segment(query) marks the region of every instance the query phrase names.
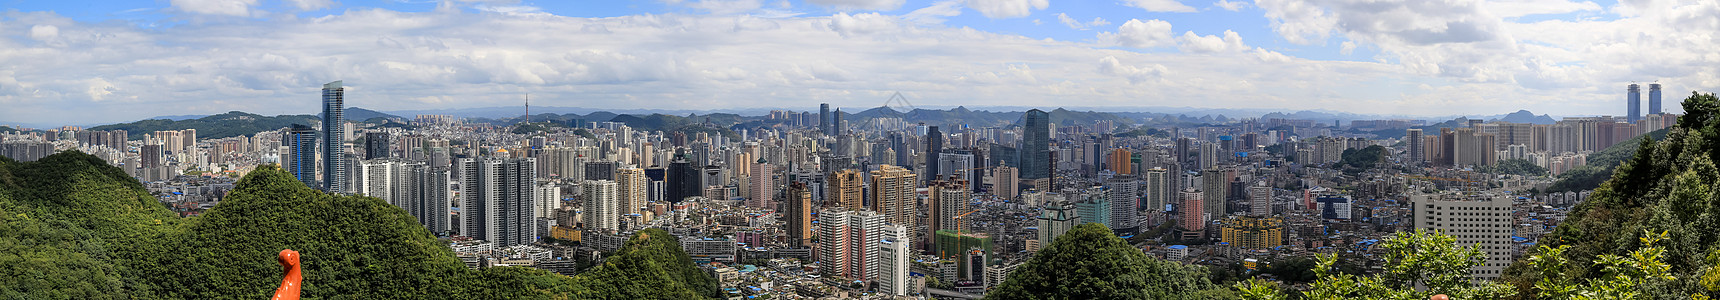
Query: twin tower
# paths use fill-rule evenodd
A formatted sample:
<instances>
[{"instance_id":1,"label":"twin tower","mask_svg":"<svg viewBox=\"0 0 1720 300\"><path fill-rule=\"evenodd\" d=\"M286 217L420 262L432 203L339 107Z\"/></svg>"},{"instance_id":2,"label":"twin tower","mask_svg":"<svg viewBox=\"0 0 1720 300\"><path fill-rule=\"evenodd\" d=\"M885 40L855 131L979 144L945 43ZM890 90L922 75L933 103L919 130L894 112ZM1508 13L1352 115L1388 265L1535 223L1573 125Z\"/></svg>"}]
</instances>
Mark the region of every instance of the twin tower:
<instances>
[{"instance_id":1,"label":"twin tower","mask_svg":"<svg viewBox=\"0 0 1720 300\"><path fill-rule=\"evenodd\" d=\"M1641 106L1641 94L1640 85L1633 83L1627 87L1628 92L1627 101L1628 121L1633 124L1642 119ZM1662 109L1661 92L1661 84L1652 82L1649 86L1649 114L1660 114L1664 113Z\"/></svg>"}]
</instances>

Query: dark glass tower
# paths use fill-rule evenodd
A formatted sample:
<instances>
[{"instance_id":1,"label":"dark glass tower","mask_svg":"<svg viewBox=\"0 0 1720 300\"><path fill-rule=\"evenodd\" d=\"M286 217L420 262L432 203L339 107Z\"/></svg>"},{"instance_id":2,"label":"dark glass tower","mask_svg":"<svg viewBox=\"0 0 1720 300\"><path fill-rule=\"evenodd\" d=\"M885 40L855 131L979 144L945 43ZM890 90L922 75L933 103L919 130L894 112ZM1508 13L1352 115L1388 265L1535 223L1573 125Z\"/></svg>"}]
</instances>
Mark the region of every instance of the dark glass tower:
<instances>
[{"instance_id":1,"label":"dark glass tower","mask_svg":"<svg viewBox=\"0 0 1720 300\"><path fill-rule=\"evenodd\" d=\"M319 187L316 176L316 170L317 166L315 162L317 145L316 131L308 126L294 123L283 143L289 147L289 153L281 158L284 168L297 179L310 187Z\"/></svg>"},{"instance_id":2,"label":"dark glass tower","mask_svg":"<svg viewBox=\"0 0 1720 300\"><path fill-rule=\"evenodd\" d=\"M1649 104L1648 102L1649 109L1648 114L1663 114L1661 92L1661 84L1657 83L1649 84Z\"/></svg>"},{"instance_id":3,"label":"dark glass tower","mask_svg":"<svg viewBox=\"0 0 1720 300\"><path fill-rule=\"evenodd\" d=\"M1628 93L1627 98L1627 110L1628 122L1635 123L1641 119L1641 97L1640 86L1637 84L1633 83L1627 86Z\"/></svg>"},{"instance_id":4,"label":"dark glass tower","mask_svg":"<svg viewBox=\"0 0 1720 300\"><path fill-rule=\"evenodd\" d=\"M922 156L926 158L927 174L940 174L940 167L937 161L943 148L943 135L937 126L929 126L926 135L926 153ZM938 176L927 176L921 181L928 182L934 180Z\"/></svg>"},{"instance_id":5,"label":"dark glass tower","mask_svg":"<svg viewBox=\"0 0 1720 300\"><path fill-rule=\"evenodd\" d=\"M1050 142L1049 113L1037 109L1033 109L1026 112L1023 118L1023 142L1019 149L1022 179L1042 179L1051 177L1050 152L1049 146Z\"/></svg>"},{"instance_id":6,"label":"dark glass tower","mask_svg":"<svg viewBox=\"0 0 1720 300\"><path fill-rule=\"evenodd\" d=\"M322 147L324 149L322 162L324 175L324 190L331 193L345 193L347 182L347 171L344 152L344 145L346 140L344 128L344 90L342 81L335 81L324 85L322 92L323 97L323 109L322 132L323 136Z\"/></svg>"},{"instance_id":7,"label":"dark glass tower","mask_svg":"<svg viewBox=\"0 0 1720 300\"><path fill-rule=\"evenodd\" d=\"M831 118L830 113L830 107L828 103L820 103L820 117L818 125L820 132L826 135L834 135L831 130L830 122Z\"/></svg>"},{"instance_id":8,"label":"dark glass tower","mask_svg":"<svg viewBox=\"0 0 1720 300\"><path fill-rule=\"evenodd\" d=\"M365 133L365 152L364 159L368 160L373 159L385 158L390 157L390 144L391 140L389 134L380 132Z\"/></svg>"},{"instance_id":9,"label":"dark glass tower","mask_svg":"<svg viewBox=\"0 0 1720 300\"><path fill-rule=\"evenodd\" d=\"M668 201L672 203L681 203L686 197L701 196L700 169L694 167L686 156L684 148L678 148L669 165L666 184L668 188L667 195Z\"/></svg>"}]
</instances>

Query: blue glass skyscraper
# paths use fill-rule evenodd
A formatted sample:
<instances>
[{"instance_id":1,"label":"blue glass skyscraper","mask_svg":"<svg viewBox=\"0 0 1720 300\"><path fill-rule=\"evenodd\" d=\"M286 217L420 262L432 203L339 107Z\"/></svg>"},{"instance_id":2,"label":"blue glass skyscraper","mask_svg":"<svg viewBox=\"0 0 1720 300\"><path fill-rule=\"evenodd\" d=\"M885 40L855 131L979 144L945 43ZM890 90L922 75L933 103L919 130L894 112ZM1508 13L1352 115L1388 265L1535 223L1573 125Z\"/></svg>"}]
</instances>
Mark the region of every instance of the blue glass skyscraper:
<instances>
[{"instance_id":1,"label":"blue glass skyscraper","mask_svg":"<svg viewBox=\"0 0 1720 300\"><path fill-rule=\"evenodd\" d=\"M344 126L344 90L342 81L335 81L324 85L322 92L323 104L323 113L322 128L323 138L322 145L324 150L322 163L324 175L324 190L331 193L345 193L347 182L347 177L344 146L346 140Z\"/></svg>"},{"instance_id":2,"label":"blue glass skyscraper","mask_svg":"<svg viewBox=\"0 0 1720 300\"><path fill-rule=\"evenodd\" d=\"M1633 83L1627 86L1628 93L1627 98L1627 110L1628 122L1635 123L1641 119L1641 99L1640 86L1637 84Z\"/></svg>"},{"instance_id":3,"label":"blue glass skyscraper","mask_svg":"<svg viewBox=\"0 0 1720 300\"><path fill-rule=\"evenodd\" d=\"M1649 85L1649 114L1663 114L1661 98L1661 84L1657 83L1653 83Z\"/></svg>"},{"instance_id":4,"label":"blue glass skyscraper","mask_svg":"<svg viewBox=\"0 0 1720 300\"><path fill-rule=\"evenodd\" d=\"M320 187L316 177L316 160L317 138L314 130L308 126L294 123L283 142L289 149L288 153L281 157L281 161L284 168L297 179L312 188Z\"/></svg>"},{"instance_id":5,"label":"blue glass skyscraper","mask_svg":"<svg viewBox=\"0 0 1720 300\"><path fill-rule=\"evenodd\" d=\"M1051 177L1050 152L1050 142L1049 113L1037 109L1033 109L1026 112L1023 118L1024 128L1022 144L1018 151L1020 156L1021 172L1020 179L1042 179Z\"/></svg>"}]
</instances>

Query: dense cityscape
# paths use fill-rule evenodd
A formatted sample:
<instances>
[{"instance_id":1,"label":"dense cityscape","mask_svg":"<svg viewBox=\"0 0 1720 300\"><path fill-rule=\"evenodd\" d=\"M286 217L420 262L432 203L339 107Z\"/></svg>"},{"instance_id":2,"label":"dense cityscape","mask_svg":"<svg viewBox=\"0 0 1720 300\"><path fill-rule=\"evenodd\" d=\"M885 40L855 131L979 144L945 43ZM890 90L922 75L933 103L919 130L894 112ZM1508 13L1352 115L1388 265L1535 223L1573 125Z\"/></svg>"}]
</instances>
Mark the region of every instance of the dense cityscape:
<instances>
[{"instance_id":1,"label":"dense cityscape","mask_svg":"<svg viewBox=\"0 0 1720 300\"><path fill-rule=\"evenodd\" d=\"M766 299L1591 300L1720 299L1720 67L1720 0L650 0L596 1L452 0L13 0L0 2L0 217L0 299L532 299L537 300Z\"/></svg>"},{"instance_id":2,"label":"dense cityscape","mask_svg":"<svg viewBox=\"0 0 1720 300\"><path fill-rule=\"evenodd\" d=\"M29 162L60 151L80 151L100 157L145 184L161 203L182 216L195 216L218 205L239 179L260 165L277 165L307 186L331 193L371 196L403 209L450 247L469 268L524 266L570 275L601 261L640 229L661 228L675 235L685 252L732 297L837 298L922 297L976 299L1003 282L1010 272L1079 223L1099 223L1149 256L1172 262L1256 274L1272 265L1328 253L1363 273L1378 272L1384 263L1378 243L1401 231L1432 230L1453 234L1459 246L1478 245L1486 258L1468 272L1476 280L1497 280L1595 188L1554 186L1561 174L1589 165L1589 156L1676 124L1679 115L1663 112L1660 84L1649 84L1645 114L1639 84L1629 85L1626 116L1572 117L1554 122L1470 119L1321 121L1289 118L1175 118L1077 117L1064 110L1016 112L1020 119L991 123L911 123L903 117L921 113L882 107L866 118L824 105L804 111L781 110L722 124L693 118L687 126L648 131L642 118L623 115L604 120L553 114L477 122L448 115L383 116L364 121L343 119L350 102L340 80L323 85L319 122L219 138L199 138L196 129L141 131L64 128L7 132L0 141L0 155Z\"/></svg>"}]
</instances>

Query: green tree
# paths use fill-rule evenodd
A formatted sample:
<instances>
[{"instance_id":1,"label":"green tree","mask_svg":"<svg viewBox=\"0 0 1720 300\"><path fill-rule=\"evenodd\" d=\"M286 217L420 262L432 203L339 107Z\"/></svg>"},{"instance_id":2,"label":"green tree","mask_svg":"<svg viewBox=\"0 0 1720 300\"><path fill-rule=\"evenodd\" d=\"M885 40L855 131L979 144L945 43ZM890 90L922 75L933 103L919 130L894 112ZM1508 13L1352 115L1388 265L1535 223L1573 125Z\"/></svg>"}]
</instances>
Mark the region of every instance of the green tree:
<instances>
[{"instance_id":1,"label":"green tree","mask_svg":"<svg viewBox=\"0 0 1720 300\"><path fill-rule=\"evenodd\" d=\"M1476 284L1470 282L1470 269L1480 264L1484 258L1478 246L1460 248L1453 237L1435 232L1415 231L1411 232L1399 232L1380 245L1386 249L1384 271L1374 276L1362 276L1334 272L1333 268L1337 262L1337 255L1321 255L1314 271L1318 278L1302 296L1308 299L1387 299L1422 300L1438 294L1445 294L1457 299L1495 299L1513 294L1510 286L1492 282ZM1260 283L1251 281L1233 286L1248 299L1283 299L1281 292L1261 287Z\"/></svg>"},{"instance_id":2,"label":"green tree","mask_svg":"<svg viewBox=\"0 0 1720 300\"><path fill-rule=\"evenodd\" d=\"M1110 229L1101 224L1087 223L1075 227L1035 254L1029 261L1010 273L1004 282L987 293L986 299L1194 299L1198 297L1230 295L1221 291L1214 293L1202 291L1218 288L1207 280L1206 272L1202 268L1154 259L1113 235Z\"/></svg>"},{"instance_id":3,"label":"green tree","mask_svg":"<svg viewBox=\"0 0 1720 300\"><path fill-rule=\"evenodd\" d=\"M1540 280L1533 286L1538 290L1541 299L1572 300L1627 299L1652 299L1643 289L1675 279L1670 273L1671 266L1660 260L1665 251L1652 245L1666 238L1667 233L1655 234L1644 232L1641 242L1646 246L1632 252L1629 256L1602 255L1596 264L1604 266L1607 273L1605 277L1589 280L1584 284L1578 284L1575 279L1564 275L1568 270L1564 253L1570 246L1547 247L1542 245L1538 249L1540 254L1529 259L1530 264L1539 272ZM1692 295L1696 297L1706 297L1701 295Z\"/></svg>"}]
</instances>

